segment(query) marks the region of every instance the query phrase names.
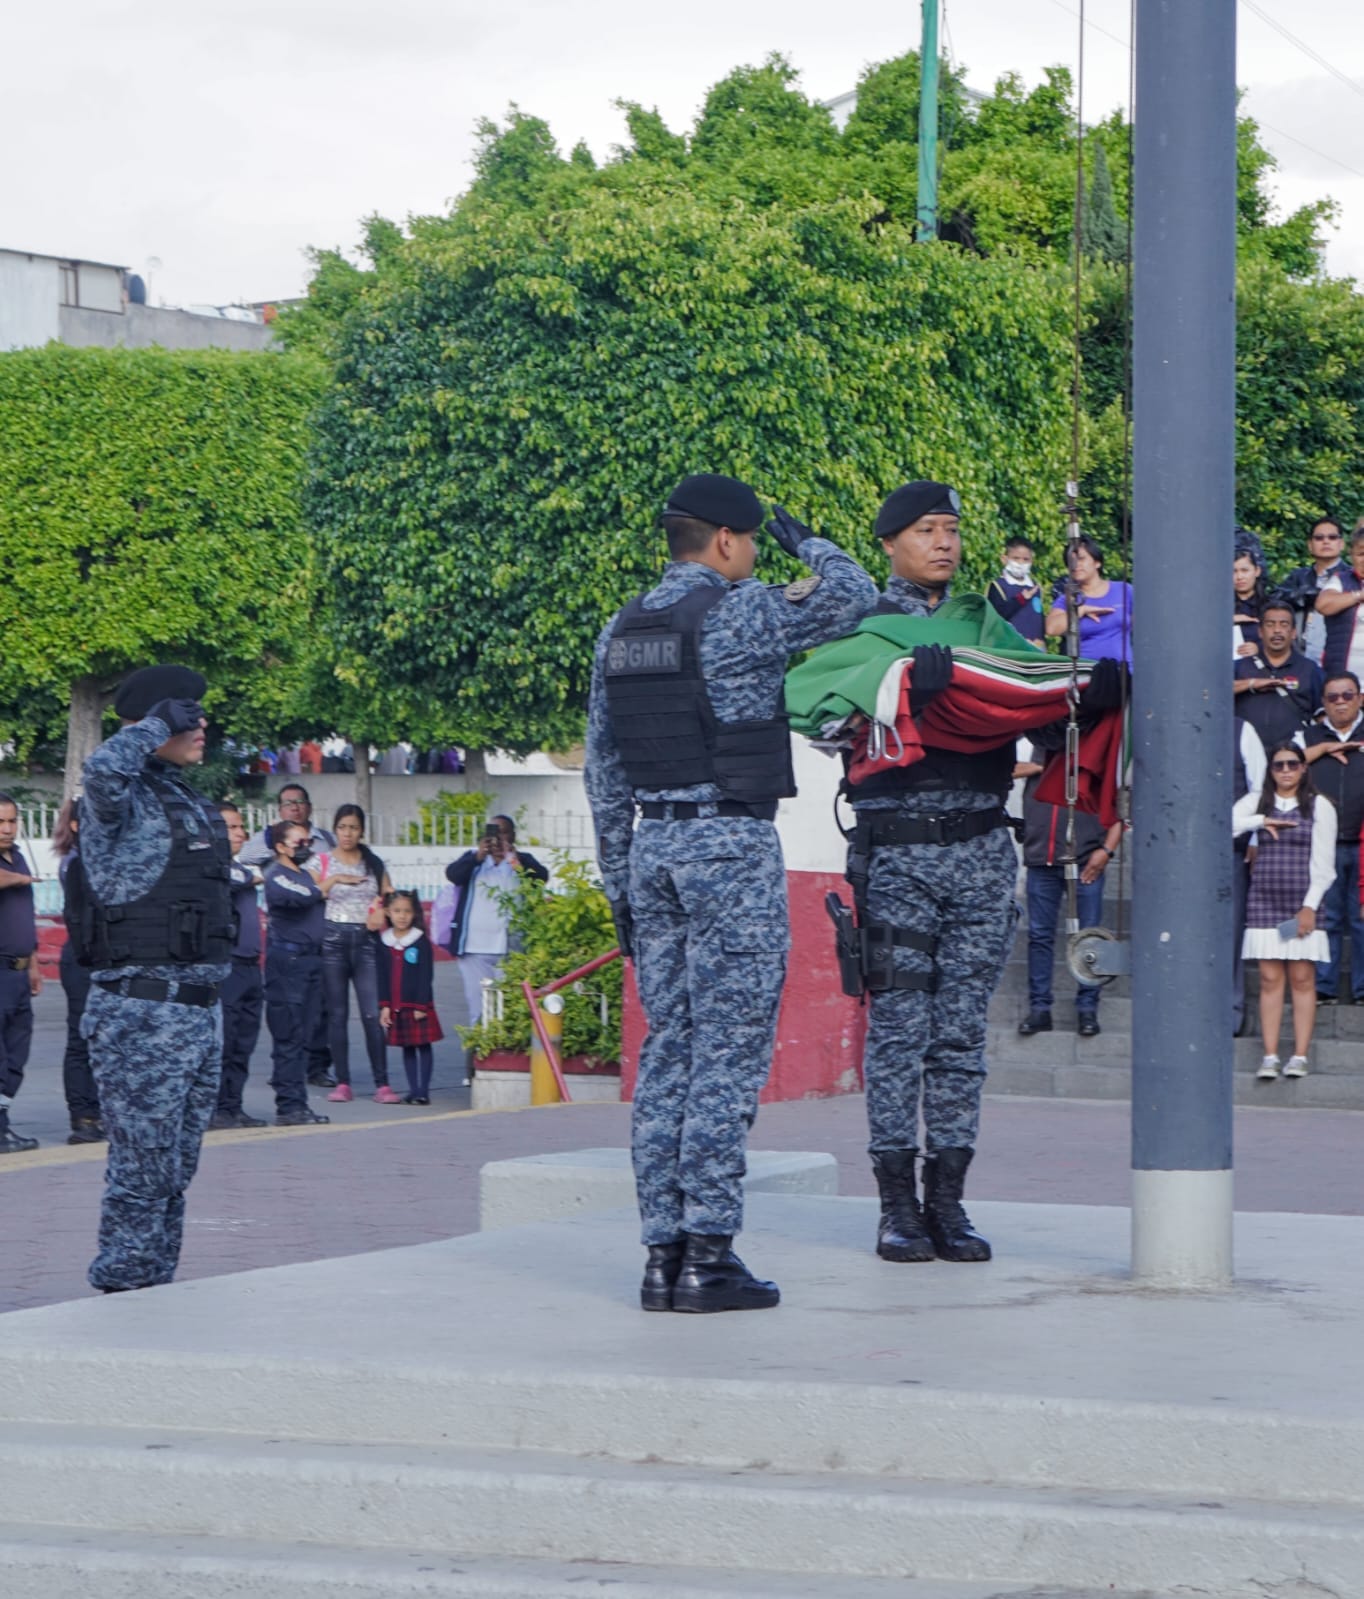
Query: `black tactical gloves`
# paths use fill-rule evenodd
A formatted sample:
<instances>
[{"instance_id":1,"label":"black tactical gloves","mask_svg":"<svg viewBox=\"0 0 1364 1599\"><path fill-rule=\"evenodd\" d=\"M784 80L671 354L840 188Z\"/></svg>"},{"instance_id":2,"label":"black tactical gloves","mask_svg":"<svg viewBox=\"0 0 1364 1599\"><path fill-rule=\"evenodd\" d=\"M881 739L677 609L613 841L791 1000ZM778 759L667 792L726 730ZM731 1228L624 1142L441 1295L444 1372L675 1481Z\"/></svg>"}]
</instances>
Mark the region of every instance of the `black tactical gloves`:
<instances>
[{"instance_id":1,"label":"black tactical gloves","mask_svg":"<svg viewBox=\"0 0 1364 1599\"><path fill-rule=\"evenodd\" d=\"M628 900L609 900L610 909L617 937L620 952L623 957L633 956L633 919Z\"/></svg>"},{"instance_id":2,"label":"black tactical gloves","mask_svg":"<svg viewBox=\"0 0 1364 1599\"><path fill-rule=\"evenodd\" d=\"M950 648L934 644L917 646L912 653L912 670L910 684L910 716L917 718L932 700L951 684L953 661Z\"/></svg>"},{"instance_id":3,"label":"black tactical gloves","mask_svg":"<svg viewBox=\"0 0 1364 1599\"><path fill-rule=\"evenodd\" d=\"M799 558L799 546L805 540L816 536L812 530L794 518L782 506L774 506L772 516L766 524L767 530L782 549L793 556Z\"/></svg>"},{"instance_id":4,"label":"black tactical gloves","mask_svg":"<svg viewBox=\"0 0 1364 1599\"><path fill-rule=\"evenodd\" d=\"M197 729L204 718L204 711L197 701L182 698L162 700L152 706L146 715L159 718L166 724L172 737Z\"/></svg>"}]
</instances>

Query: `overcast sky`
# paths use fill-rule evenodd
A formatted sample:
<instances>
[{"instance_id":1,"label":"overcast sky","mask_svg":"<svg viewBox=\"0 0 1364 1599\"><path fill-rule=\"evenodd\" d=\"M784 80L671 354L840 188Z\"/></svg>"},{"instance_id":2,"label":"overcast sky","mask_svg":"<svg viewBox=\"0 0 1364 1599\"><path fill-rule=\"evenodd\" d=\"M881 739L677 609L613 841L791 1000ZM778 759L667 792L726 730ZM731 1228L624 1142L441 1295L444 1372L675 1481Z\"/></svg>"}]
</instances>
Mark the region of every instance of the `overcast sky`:
<instances>
[{"instance_id":1,"label":"overcast sky","mask_svg":"<svg viewBox=\"0 0 1364 1599\"><path fill-rule=\"evenodd\" d=\"M0 246L121 263L144 273L154 257L152 298L181 305L297 295L307 281L306 246L354 245L359 217L375 211L398 219L440 210L468 184L476 119L500 116L511 101L548 120L565 151L583 137L600 158L623 136L616 96L656 105L674 129L688 128L709 84L776 49L792 59L810 96L826 100L852 87L863 67L918 45L919 5L902 0L693 0L673 6L626 0L240 0L229 9L191 0L62 0L61 5L12 7L3 30L8 64L0 104ZM1329 193L1343 208L1327 257L1331 271L1364 278L1364 89L1342 83L1241 4L1238 78L1280 164L1276 187L1286 208ZM1048 63L1075 63L1078 25L1072 0L948 0L946 41L973 86L987 91L1001 72L1016 69L1031 85ZM1270 14L1339 70L1364 86L1364 25L1358 0L1257 0L1256 10ZM1128 0L1088 0L1086 120L1126 103Z\"/></svg>"}]
</instances>

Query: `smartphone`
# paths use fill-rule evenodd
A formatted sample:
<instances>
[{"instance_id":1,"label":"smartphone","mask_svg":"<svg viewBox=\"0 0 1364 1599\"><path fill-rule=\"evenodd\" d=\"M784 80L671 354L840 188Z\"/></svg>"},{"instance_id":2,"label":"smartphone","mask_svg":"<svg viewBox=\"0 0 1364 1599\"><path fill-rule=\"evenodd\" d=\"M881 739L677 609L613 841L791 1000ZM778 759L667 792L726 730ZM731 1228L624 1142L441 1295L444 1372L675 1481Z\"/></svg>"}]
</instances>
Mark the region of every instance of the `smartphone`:
<instances>
[{"instance_id":1,"label":"smartphone","mask_svg":"<svg viewBox=\"0 0 1364 1599\"><path fill-rule=\"evenodd\" d=\"M1297 918L1293 917L1278 924L1277 931L1281 939L1290 940L1298 937L1298 929Z\"/></svg>"},{"instance_id":2,"label":"smartphone","mask_svg":"<svg viewBox=\"0 0 1364 1599\"><path fill-rule=\"evenodd\" d=\"M501 836L499 827L495 823L491 823L485 826L484 837L491 842L500 842Z\"/></svg>"}]
</instances>

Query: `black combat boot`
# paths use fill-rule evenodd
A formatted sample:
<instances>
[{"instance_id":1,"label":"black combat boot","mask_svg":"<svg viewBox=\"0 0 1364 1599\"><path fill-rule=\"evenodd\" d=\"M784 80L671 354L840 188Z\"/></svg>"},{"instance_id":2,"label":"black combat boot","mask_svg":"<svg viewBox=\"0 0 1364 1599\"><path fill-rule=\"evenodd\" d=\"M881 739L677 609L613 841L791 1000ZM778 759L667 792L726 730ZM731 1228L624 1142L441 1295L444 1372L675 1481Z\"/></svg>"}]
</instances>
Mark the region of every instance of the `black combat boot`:
<instances>
[{"instance_id":1,"label":"black combat boot","mask_svg":"<svg viewBox=\"0 0 1364 1599\"><path fill-rule=\"evenodd\" d=\"M669 1311L673 1309L673 1290L680 1273L685 1246L682 1241L650 1246L640 1294L641 1306L645 1311Z\"/></svg>"},{"instance_id":2,"label":"black combat boot","mask_svg":"<svg viewBox=\"0 0 1364 1599\"><path fill-rule=\"evenodd\" d=\"M67 1145L97 1144L106 1141L106 1135L102 1122L97 1118L74 1118L71 1123L71 1132L67 1139Z\"/></svg>"},{"instance_id":3,"label":"black combat boot","mask_svg":"<svg viewBox=\"0 0 1364 1599\"><path fill-rule=\"evenodd\" d=\"M11 1130L9 1122L9 1112L7 1107L0 1107L0 1154L25 1152L39 1148L39 1143L37 1139L16 1134Z\"/></svg>"},{"instance_id":4,"label":"black combat boot","mask_svg":"<svg viewBox=\"0 0 1364 1599\"><path fill-rule=\"evenodd\" d=\"M983 1262L992 1259L989 1242L974 1231L961 1203L966 1173L973 1158L973 1149L942 1149L926 1156L924 1166L924 1211L927 1228L939 1258L959 1262Z\"/></svg>"},{"instance_id":5,"label":"black combat boot","mask_svg":"<svg viewBox=\"0 0 1364 1599\"><path fill-rule=\"evenodd\" d=\"M928 1262L936 1258L935 1246L926 1228L916 1189L915 1172L916 1150L910 1149L884 1152L872 1155L872 1164L880 1195L881 1211L878 1227L876 1253L882 1259L895 1262Z\"/></svg>"},{"instance_id":6,"label":"black combat boot","mask_svg":"<svg viewBox=\"0 0 1364 1599\"><path fill-rule=\"evenodd\" d=\"M732 1249L732 1236L688 1234L680 1272L673 1290L671 1307L675 1311L697 1313L772 1308L779 1304L780 1296L776 1283L756 1279Z\"/></svg>"}]
</instances>

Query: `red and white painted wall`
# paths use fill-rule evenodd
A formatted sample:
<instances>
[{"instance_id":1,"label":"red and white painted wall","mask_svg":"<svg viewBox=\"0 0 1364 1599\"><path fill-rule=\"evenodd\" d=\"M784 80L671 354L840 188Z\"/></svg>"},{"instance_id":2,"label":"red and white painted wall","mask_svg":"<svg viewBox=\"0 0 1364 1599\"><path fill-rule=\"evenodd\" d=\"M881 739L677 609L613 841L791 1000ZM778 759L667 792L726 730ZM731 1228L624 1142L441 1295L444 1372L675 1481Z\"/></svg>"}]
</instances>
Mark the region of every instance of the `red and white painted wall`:
<instances>
[{"instance_id":1,"label":"red and white painted wall","mask_svg":"<svg viewBox=\"0 0 1364 1599\"><path fill-rule=\"evenodd\" d=\"M834 950L833 928L824 906L826 892L837 889L849 903L852 898L844 877L846 846L834 820L834 800L841 773L839 761L813 749L803 738L794 738L792 747L799 795L780 804L777 823L786 863L792 945L772 1068L763 1097L764 1102L828 1096L860 1091L866 1012L859 1002L843 995ZM631 1098L645 1023L630 974L627 978L622 1067L622 1097Z\"/></svg>"}]
</instances>

